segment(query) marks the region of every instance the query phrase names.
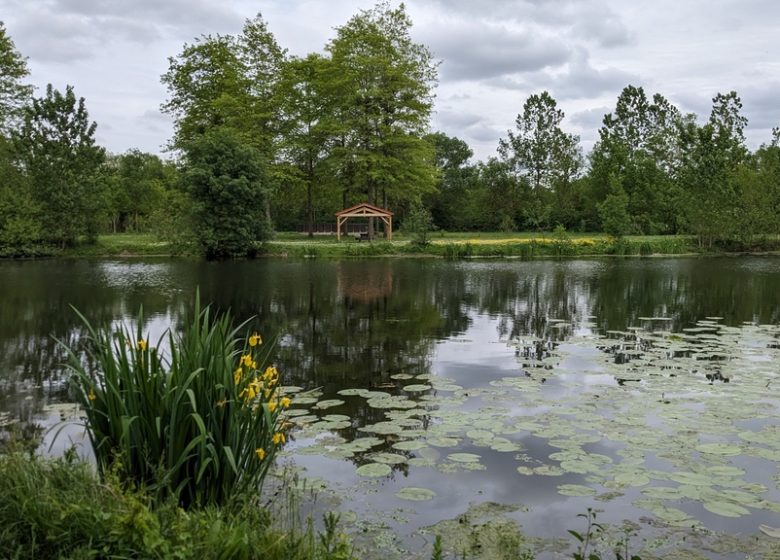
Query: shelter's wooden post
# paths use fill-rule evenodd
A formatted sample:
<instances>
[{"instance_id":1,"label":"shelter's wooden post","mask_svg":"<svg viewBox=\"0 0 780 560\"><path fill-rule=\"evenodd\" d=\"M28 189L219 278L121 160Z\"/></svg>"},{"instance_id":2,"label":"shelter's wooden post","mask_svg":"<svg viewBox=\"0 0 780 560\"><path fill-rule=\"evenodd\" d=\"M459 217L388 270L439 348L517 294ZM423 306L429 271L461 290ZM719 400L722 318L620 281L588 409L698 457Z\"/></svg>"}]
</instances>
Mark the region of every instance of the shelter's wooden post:
<instances>
[{"instance_id":1,"label":"shelter's wooden post","mask_svg":"<svg viewBox=\"0 0 780 560\"><path fill-rule=\"evenodd\" d=\"M340 241L340 234L341 226L342 222L340 217L338 217L337 220L337 241Z\"/></svg>"},{"instance_id":2,"label":"shelter's wooden post","mask_svg":"<svg viewBox=\"0 0 780 560\"><path fill-rule=\"evenodd\" d=\"M392 240L392 228L393 230L392 223L392 216L389 217L388 241Z\"/></svg>"}]
</instances>

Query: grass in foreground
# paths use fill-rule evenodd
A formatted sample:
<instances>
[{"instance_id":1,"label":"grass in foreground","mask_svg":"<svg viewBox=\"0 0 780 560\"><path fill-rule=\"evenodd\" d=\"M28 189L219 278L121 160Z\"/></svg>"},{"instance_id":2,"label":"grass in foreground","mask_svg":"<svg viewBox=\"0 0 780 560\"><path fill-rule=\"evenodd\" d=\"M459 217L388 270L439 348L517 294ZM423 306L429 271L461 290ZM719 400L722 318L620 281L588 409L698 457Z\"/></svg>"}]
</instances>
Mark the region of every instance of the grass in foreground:
<instances>
[{"instance_id":1,"label":"grass in foreground","mask_svg":"<svg viewBox=\"0 0 780 560\"><path fill-rule=\"evenodd\" d=\"M253 560L350 560L353 556L345 536L337 533L333 518L325 524L325 531L317 535L310 524L297 532L278 528L269 513L255 500L234 503L228 507L196 509L186 512L170 501L154 506L152 500L144 494L124 489L116 478L110 477L100 484L88 465L69 459L45 460L18 454L0 456L0 551L0 557L19 560L48 559L127 558L196 560L226 559Z\"/></svg>"}]
</instances>

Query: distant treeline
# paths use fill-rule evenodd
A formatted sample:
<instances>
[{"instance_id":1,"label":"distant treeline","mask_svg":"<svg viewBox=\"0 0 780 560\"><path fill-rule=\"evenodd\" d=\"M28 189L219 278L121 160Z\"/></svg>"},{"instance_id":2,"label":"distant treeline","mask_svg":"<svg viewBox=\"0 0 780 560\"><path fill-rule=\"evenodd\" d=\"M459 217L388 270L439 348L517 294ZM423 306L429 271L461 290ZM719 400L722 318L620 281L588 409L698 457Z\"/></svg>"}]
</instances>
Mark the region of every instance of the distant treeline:
<instances>
[{"instance_id":1,"label":"distant treeline","mask_svg":"<svg viewBox=\"0 0 780 560\"><path fill-rule=\"evenodd\" d=\"M162 79L170 94L162 107L176 122L168 161L136 150L112 156L94 142L96 123L90 122L84 101L68 86L63 93L49 86L39 98L25 82L29 72L25 61L0 23L0 256L36 254L87 241L104 232L155 232L213 258L250 255L275 230L313 230L316 224L333 222L336 211L363 200L392 209L401 223L410 211L429 211L436 227L447 231L550 230L604 231L617 237L629 234L693 234L702 246L720 245L753 247L780 233L780 127L754 153L746 148L741 100L735 91L715 95L708 121L683 113L660 94L649 95L640 87L626 86L604 119L593 151L584 156L578 137L561 129L564 114L548 91L529 96L510 131L499 143L496 157L474 163L472 151L465 141L429 130L438 65L428 48L410 39L411 21L403 8L383 3L357 14L340 27L322 52L296 58L279 45L260 15L246 22L240 35L203 35L172 58Z\"/></svg>"}]
</instances>

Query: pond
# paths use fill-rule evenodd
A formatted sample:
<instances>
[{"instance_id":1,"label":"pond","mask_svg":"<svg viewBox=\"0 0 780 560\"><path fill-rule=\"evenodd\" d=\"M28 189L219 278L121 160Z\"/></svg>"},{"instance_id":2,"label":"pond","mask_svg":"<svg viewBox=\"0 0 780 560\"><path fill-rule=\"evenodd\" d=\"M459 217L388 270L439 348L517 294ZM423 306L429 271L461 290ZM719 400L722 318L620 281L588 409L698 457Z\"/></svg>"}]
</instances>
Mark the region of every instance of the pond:
<instances>
[{"instance_id":1,"label":"pond","mask_svg":"<svg viewBox=\"0 0 780 560\"><path fill-rule=\"evenodd\" d=\"M583 512L598 508L598 520L630 531L633 550L665 557L671 549L689 551L677 557L740 558L778 553L778 541L760 532L759 525L780 526L780 262L775 257L452 262L424 259L202 262L183 260L85 260L0 263L0 441L19 436L37 437L40 452L58 454L73 441L89 456L80 427L66 426L52 447L53 426L72 413L57 339L73 343L83 332L71 304L94 322L132 321L143 306L146 328L152 339L180 321L199 289L203 300L252 322L266 340L276 339L275 361L287 385L299 387L290 419L296 426L282 459L320 488L320 506L340 509L343 518L382 558L429 556L434 533L444 533L451 543L475 536L467 525L516 526L539 539L533 545L551 557L570 544L566 529L584 530Z\"/></svg>"}]
</instances>

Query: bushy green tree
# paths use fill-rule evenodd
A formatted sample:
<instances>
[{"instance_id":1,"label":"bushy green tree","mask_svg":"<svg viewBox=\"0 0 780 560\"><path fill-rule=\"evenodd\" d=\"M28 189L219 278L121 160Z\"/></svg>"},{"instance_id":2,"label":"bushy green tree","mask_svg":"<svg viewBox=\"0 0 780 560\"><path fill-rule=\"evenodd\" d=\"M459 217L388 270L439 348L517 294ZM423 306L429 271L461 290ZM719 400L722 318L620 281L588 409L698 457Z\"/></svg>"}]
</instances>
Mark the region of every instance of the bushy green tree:
<instances>
[{"instance_id":1,"label":"bushy green tree","mask_svg":"<svg viewBox=\"0 0 780 560\"><path fill-rule=\"evenodd\" d=\"M628 210L629 198L625 192L617 179L613 179L610 193L598 207L599 215L601 220L602 230L609 235L619 239L630 233L631 225L631 217Z\"/></svg>"},{"instance_id":2,"label":"bushy green tree","mask_svg":"<svg viewBox=\"0 0 780 560\"><path fill-rule=\"evenodd\" d=\"M599 132L599 140L590 154L589 194L584 218L592 223L599 205L612 191L611 183L617 181L629 198L629 211L639 232L649 234L676 232L678 225L678 216L676 171L679 167L679 129L686 120L674 106L660 94L655 94L650 100L641 87L628 85L620 93L614 111L605 116Z\"/></svg>"},{"instance_id":3,"label":"bushy green tree","mask_svg":"<svg viewBox=\"0 0 780 560\"><path fill-rule=\"evenodd\" d=\"M434 160L438 172L437 191L426 196L425 201L430 207L434 221L438 227L446 230L463 231L473 227L473 200L476 168L468 162L473 156L473 152L466 142L456 137L450 137L440 131L425 136L426 141L434 148Z\"/></svg>"},{"instance_id":4,"label":"bushy green tree","mask_svg":"<svg viewBox=\"0 0 780 560\"><path fill-rule=\"evenodd\" d=\"M250 256L254 251L254 242L263 240L269 235L269 226L264 213L266 195L264 187L265 172L263 158L258 150L242 142L240 136L229 128L215 128L193 140L188 147L184 169L184 182L192 200L196 237L203 253L209 259Z\"/></svg>"},{"instance_id":5,"label":"bushy green tree","mask_svg":"<svg viewBox=\"0 0 780 560\"><path fill-rule=\"evenodd\" d=\"M105 158L105 150L95 143L96 123L89 120L84 98L77 98L71 86L67 86L64 95L49 84L44 97L33 99L32 104L25 108L23 125L15 135L16 151L24 170L30 179L32 197L40 209L41 230L46 241L62 246L73 244L82 234L93 238L98 232L104 201L97 173Z\"/></svg>"},{"instance_id":6,"label":"bushy green tree","mask_svg":"<svg viewBox=\"0 0 780 560\"><path fill-rule=\"evenodd\" d=\"M422 138L427 133L433 100L433 87L437 78L436 65L428 48L412 40L410 32L412 24L403 4L394 9L387 3L382 3L370 10L362 11L336 30L336 37L325 47L331 58L327 87L337 102L330 117L336 142L329 156L334 172L344 186L344 203L367 198L368 202L381 205L419 202L421 195L434 189L436 174L431 146Z\"/></svg>"}]
</instances>

